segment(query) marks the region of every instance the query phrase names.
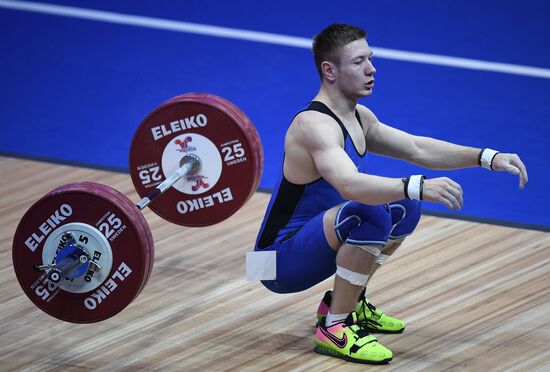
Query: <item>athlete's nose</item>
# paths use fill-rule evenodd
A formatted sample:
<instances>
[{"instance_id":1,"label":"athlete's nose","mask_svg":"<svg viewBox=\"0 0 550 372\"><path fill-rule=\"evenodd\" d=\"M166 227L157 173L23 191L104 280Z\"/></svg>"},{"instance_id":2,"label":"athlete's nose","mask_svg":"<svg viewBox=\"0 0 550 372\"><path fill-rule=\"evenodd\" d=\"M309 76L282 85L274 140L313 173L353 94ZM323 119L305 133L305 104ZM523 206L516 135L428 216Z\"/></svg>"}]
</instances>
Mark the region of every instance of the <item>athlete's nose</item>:
<instances>
[{"instance_id":1,"label":"athlete's nose","mask_svg":"<svg viewBox=\"0 0 550 372\"><path fill-rule=\"evenodd\" d=\"M366 68L366 75L371 76L369 75L373 75L376 71L376 70L373 64L369 61Z\"/></svg>"}]
</instances>

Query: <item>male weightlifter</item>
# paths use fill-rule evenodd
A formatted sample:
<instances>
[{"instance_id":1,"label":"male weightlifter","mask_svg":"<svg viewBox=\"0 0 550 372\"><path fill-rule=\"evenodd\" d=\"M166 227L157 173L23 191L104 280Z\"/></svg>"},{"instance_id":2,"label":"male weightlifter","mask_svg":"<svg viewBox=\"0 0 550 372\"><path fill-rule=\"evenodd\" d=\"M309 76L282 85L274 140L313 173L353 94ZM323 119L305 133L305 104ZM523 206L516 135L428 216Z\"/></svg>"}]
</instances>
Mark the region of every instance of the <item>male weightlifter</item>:
<instances>
[{"instance_id":1,"label":"male weightlifter","mask_svg":"<svg viewBox=\"0 0 550 372\"><path fill-rule=\"evenodd\" d=\"M282 178L273 193L254 250L276 250L277 279L262 282L269 289L278 293L301 292L336 273L333 290L326 293L318 308L318 325L314 341L315 351L355 362L380 364L390 362L393 353L368 332L401 333L405 327L403 321L385 314L365 299L365 286L373 274L414 230L420 218L421 200L443 204L452 210L460 210L463 204L463 193L460 185L447 177L428 179L416 174L405 178L387 178L368 174L366 167L367 147L370 152L410 162L428 169L444 170L482 166L489 169L503 171L519 176L519 187L523 188L528 181L526 169L518 155L462 146L430 138L411 135L380 122L371 110L357 103L359 99L371 95L374 85L372 55L363 30L352 25L332 24L313 39L313 55L321 80L320 90L308 107L295 116L286 134Z\"/></svg>"}]
</instances>

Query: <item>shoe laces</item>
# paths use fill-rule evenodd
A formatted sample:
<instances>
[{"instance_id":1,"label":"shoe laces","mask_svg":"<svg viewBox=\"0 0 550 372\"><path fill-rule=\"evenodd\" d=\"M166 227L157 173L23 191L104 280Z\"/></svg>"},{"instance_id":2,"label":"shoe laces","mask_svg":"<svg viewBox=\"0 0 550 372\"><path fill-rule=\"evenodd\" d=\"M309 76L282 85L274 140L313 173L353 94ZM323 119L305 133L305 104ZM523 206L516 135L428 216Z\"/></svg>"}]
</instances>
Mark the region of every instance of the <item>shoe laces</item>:
<instances>
[{"instance_id":1,"label":"shoe laces","mask_svg":"<svg viewBox=\"0 0 550 372\"><path fill-rule=\"evenodd\" d=\"M361 326L360 322L359 322L349 328L360 338L363 338L369 335L369 333L367 329Z\"/></svg>"},{"instance_id":2,"label":"shoe laces","mask_svg":"<svg viewBox=\"0 0 550 372\"><path fill-rule=\"evenodd\" d=\"M359 322L348 326L350 329L356 336L356 339L354 344L350 347L350 352L355 353L360 349L366 345L377 341L376 337L371 336L367 329L362 327Z\"/></svg>"},{"instance_id":3,"label":"shoe laces","mask_svg":"<svg viewBox=\"0 0 550 372\"><path fill-rule=\"evenodd\" d=\"M370 334L367 329L362 326L361 322L357 321L357 318L355 314L351 315L347 317L345 321L346 326L349 327L350 330L354 332L358 339L364 338L370 335Z\"/></svg>"},{"instance_id":4,"label":"shoe laces","mask_svg":"<svg viewBox=\"0 0 550 372\"><path fill-rule=\"evenodd\" d=\"M364 328L377 328L383 325L367 316L366 310L368 311L374 316L378 317L376 313L376 307L365 300L367 299L362 292L360 299L361 304L360 311L363 315L363 319L357 322Z\"/></svg>"},{"instance_id":5,"label":"shoe laces","mask_svg":"<svg viewBox=\"0 0 550 372\"><path fill-rule=\"evenodd\" d=\"M364 302L370 311L373 315L378 317L377 313L376 312L377 308L373 305L370 303L366 301L364 301Z\"/></svg>"}]
</instances>

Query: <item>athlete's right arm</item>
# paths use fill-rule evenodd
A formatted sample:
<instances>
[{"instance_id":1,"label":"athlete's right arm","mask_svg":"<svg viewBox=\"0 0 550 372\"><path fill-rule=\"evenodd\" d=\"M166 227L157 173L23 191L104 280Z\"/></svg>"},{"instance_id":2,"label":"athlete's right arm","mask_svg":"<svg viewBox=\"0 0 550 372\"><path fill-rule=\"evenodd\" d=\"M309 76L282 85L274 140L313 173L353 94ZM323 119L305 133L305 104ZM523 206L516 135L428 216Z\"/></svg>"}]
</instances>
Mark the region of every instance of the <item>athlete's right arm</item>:
<instances>
[{"instance_id":1,"label":"athlete's right arm","mask_svg":"<svg viewBox=\"0 0 550 372\"><path fill-rule=\"evenodd\" d=\"M297 119L295 136L296 144L305 149L312 159L319 174L337 190L344 199L353 200L367 204L374 205L384 204L393 201L404 199L404 187L401 179L376 176L358 172L353 162L342 148L343 138L341 130L337 125L323 120L319 120L318 115L312 115L301 115Z\"/></svg>"}]
</instances>

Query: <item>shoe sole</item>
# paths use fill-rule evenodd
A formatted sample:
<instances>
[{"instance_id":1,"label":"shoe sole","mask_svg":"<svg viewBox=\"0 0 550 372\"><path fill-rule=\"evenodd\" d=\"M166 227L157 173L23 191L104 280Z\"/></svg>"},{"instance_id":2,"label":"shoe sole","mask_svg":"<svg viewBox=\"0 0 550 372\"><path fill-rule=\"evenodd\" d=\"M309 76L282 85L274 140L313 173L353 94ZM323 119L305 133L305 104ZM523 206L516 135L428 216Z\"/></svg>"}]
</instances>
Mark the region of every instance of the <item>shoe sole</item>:
<instances>
[{"instance_id":1,"label":"shoe sole","mask_svg":"<svg viewBox=\"0 0 550 372\"><path fill-rule=\"evenodd\" d=\"M380 365L387 364L394 358L389 358L378 361L366 360L358 359L343 355L329 348L315 344L314 351L320 354L338 358L351 362L365 364L369 364Z\"/></svg>"}]
</instances>

